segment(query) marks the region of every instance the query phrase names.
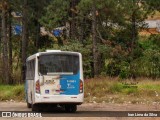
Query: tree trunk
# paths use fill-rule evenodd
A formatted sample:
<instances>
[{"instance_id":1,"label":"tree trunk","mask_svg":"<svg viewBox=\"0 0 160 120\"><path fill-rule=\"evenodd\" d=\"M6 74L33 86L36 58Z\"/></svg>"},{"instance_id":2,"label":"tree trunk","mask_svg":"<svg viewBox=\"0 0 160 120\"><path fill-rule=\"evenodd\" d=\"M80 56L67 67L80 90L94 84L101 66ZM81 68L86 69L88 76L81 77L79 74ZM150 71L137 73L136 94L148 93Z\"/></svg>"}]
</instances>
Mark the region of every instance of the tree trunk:
<instances>
[{"instance_id":1,"label":"tree trunk","mask_svg":"<svg viewBox=\"0 0 160 120\"><path fill-rule=\"evenodd\" d=\"M2 33L1 35L2 29L2 20L0 16L0 75L2 75L2 70L3 70L2 67L2 38L1 40L2 37ZM2 76L0 77L0 81L2 84ZM1 12L0 10L0 14L3 14Z\"/></svg>"},{"instance_id":2,"label":"tree trunk","mask_svg":"<svg viewBox=\"0 0 160 120\"><path fill-rule=\"evenodd\" d=\"M94 0L93 0L92 13L92 35L93 49L93 69L94 73L93 71L95 77L96 76L99 74L98 59L98 54L97 41L97 37L96 39L97 34L96 30L97 26L96 11L96 5Z\"/></svg>"},{"instance_id":3,"label":"tree trunk","mask_svg":"<svg viewBox=\"0 0 160 120\"><path fill-rule=\"evenodd\" d=\"M135 11L133 11L132 18L132 35L131 48L132 52L133 51L136 40L137 36L136 23L135 15Z\"/></svg>"},{"instance_id":4,"label":"tree trunk","mask_svg":"<svg viewBox=\"0 0 160 120\"><path fill-rule=\"evenodd\" d=\"M21 75L21 79L20 83L23 83L25 79L26 64L24 63L26 63L27 53L27 47L28 43L27 45L28 39L28 12L27 8L28 10L27 2L29 1L25 0L24 1L23 14L22 23L23 25L22 32L23 30L22 35L22 63L21 70L22 68Z\"/></svg>"},{"instance_id":5,"label":"tree trunk","mask_svg":"<svg viewBox=\"0 0 160 120\"><path fill-rule=\"evenodd\" d=\"M4 83L8 84L9 82L9 76L8 61L8 46L7 31L7 3L8 2L4 1L2 3L2 43L3 47L2 50L3 48L2 52L3 50L2 54L3 52L2 58L3 56L2 60L3 58L3 71L4 79Z\"/></svg>"},{"instance_id":6,"label":"tree trunk","mask_svg":"<svg viewBox=\"0 0 160 120\"><path fill-rule=\"evenodd\" d=\"M10 29L8 29L9 33L8 31L9 35L9 74L10 84L13 84L12 73L12 24L11 26L12 21L11 8L9 11L9 24L8 28Z\"/></svg>"},{"instance_id":7,"label":"tree trunk","mask_svg":"<svg viewBox=\"0 0 160 120\"><path fill-rule=\"evenodd\" d=\"M35 39L34 44L36 48L36 53L38 51L38 47L40 36L40 25L37 19L33 20L35 21L35 38L34 36Z\"/></svg>"},{"instance_id":8,"label":"tree trunk","mask_svg":"<svg viewBox=\"0 0 160 120\"><path fill-rule=\"evenodd\" d=\"M134 0L132 0L133 7L131 19L131 30L132 28L131 33L131 38L132 36L131 41L131 58L134 59L135 57L134 49L135 49L137 43L137 39L138 33L136 25L136 12L137 12L135 8L136 6L136 1ZM130 70L132 74L131 75L131 76L134 80L136 76L133 71L134 69L133 63L132 65L131 63L133 60L130 61Z\"/></svg>"},{"instance_id":9,"label":"tree trunk","mask_svg":"<svg viewBox=\"0 0 160 120\"><path fill-rule=\"evenodd\" d=\"M84 25L85 19L83 17L81 24L80 25L82 26L79 26L79 32L80 30L79 35L79 40L83 45L84 43L84 38L85 40L84 35L84 29L85 29Z\"/></svg>"},{"instance_id":10,"label":"tree trunk","mask_svg":"<svg viewBox=\"0 0 160 120\"><path fill-rule=\"evenodd\" d=\"M136 10L134 8L136 5L135 0L131 1L133 2L133 10L131 18L132 26L132 36L131 34L132 38L131 41L132 39L131 44L131 50L133 55L133 50L135 46L138 33L137 31L136 24Z\"/></svg>"},{"instance_id":11,"label":"tree trunk","mask_svg":"<svg viewBox=\"0 0 160 120\"><path fill-rule=\"evenodd\" d=\"M70 11L70 16L72 19L70 23L70 38L74 40L76 40L78 38L77 35L77 20L75 19L76 15L76 14L73 10L76 10L76 5L81 1L79 0L71 0L70 7L70 9L73 9L71 10Z\"/></svg>"},{"instance_id":12,"label":"tree trunk","mask_svg":"<svg viewBox=\"0 0 160 120\"><path fill-rule=\"evenodd\" d=\"M1 47L2 43L2 17L1 19L2 15L0 18L0 57L1 59L2 46ZM2 14L2 12L0 11L1 16Z\"/></svg>"},{"instance_id":13,"label":"tree trunk","mask_svg":"<svg viewBox=\"0 0 160 120\"><path fill-rule=\"evenodd\" d=\"M36 51L38 52L39 45L40 33L40 25L38 21L37 20L36 33Z\"/></svg>"},{"instance_id":14,"label":"tree trunk","mask_svg":"<svg viewBox=\"0 0 160 120\"><path fill-rule=\"evenodd\" d=\"M76 35L76 29L75 18L75 14L72 10L70 14L70 15L72 19L70 23L70 35L71 39L74 39L75 41ZM72 0L71 3L70 8L73 9L74 9L74 8L76 4L76 2L75 4L76 0Z\"/></svg>"}]
</instances>

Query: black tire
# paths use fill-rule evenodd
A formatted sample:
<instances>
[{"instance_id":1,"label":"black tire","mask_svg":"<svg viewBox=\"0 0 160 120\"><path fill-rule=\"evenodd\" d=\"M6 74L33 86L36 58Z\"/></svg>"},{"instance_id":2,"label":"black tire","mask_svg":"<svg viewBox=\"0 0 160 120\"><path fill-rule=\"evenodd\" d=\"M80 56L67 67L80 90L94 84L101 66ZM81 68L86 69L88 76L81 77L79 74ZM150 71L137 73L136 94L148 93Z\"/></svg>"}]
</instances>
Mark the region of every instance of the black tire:
<instances>
[{"instance_id":1,"label":"black tire","mask_svg":"<svg viewBox=\"0 0 160 120\"><path fill-rule=\"evenodd\" d=\"M65 111L68 113L72 113L76 112L77 108L77 105L65 105Z\"/></svg>"},{"instance_id":2,"label":"black tire","mask_svg":"<svg viewBox=\"0 0 160 120\"><path fill-rule=\"evenodd\" d=\"M29 108L33 107L31 106L33 105L27 102L27 107Z\"/></svg>"},{"instance_id":3,"label":"black tire","mask_svg":"<svg viewBox=\"0 0 160 120\"><path fill-rule=\"evenodd\" d=\"M32 104L32 111L39 111L39 109L37 104Z\"/></svg>"}]
</instances>

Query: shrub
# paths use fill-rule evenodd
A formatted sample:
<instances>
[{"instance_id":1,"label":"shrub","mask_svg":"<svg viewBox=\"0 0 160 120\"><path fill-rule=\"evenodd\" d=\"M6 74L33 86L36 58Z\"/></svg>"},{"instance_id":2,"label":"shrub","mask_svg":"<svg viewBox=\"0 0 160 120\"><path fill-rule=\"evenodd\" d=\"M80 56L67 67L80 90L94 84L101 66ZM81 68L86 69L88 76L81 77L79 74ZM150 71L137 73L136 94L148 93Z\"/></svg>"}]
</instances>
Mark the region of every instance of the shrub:
<instances>
[{"instance_id":1,"label":"shrub","mask_svg":"<svg viewBox=\"0 0 160 120\"><path fill-rule=\"evenodd\" d=\"M123 85L121 83L116 82L112 84L111 84L109 88L109 90L111 93L115 93L120 92L123 90Z\"/></svg>"}]
</instances>

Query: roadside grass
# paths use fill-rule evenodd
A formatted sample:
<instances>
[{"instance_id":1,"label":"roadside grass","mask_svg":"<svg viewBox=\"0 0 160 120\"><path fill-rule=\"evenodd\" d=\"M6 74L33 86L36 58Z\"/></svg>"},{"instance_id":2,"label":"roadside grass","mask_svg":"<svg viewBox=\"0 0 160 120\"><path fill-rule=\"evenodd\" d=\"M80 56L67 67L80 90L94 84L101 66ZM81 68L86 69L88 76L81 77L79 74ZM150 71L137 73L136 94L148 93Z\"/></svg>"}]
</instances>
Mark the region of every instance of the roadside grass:
<instances>
[{"instance_id":1,"label":"roadside grass","mask_svg":"<svg viewBox=\"0 0 160 120\"><path fill-rule=\"evenodd\" d=\"M160 80L152 80L147 78L143 78L139 79L134 83L133 82L135 81L129 80L124 80L124 81L112 78L107 77L105 78L98 78L85 80L85 100L86 102L101 103L125 103L140 104L138 103L145 104L151 104L155 102L158 103L160 103ZM135 84L136 83L138 84Z\"/></svg>"},{"instance_id":2,"label":"roadside grass","mask_svg":"<svg viewBox=\"0 0 160 120\"><path fill-rule=\"evenodd\" d=\"M134 80L119 80L118 78L102 77L98 77L100 78L87 79L84 81L85 93L85 102L96 103L121 103L140 104L160 104L160 80L152 80L147 78L143 78L137 79L135 83L137 83L138 84L129 84L134 82L132 81ZM0 85L0 101L24 101L24 85Z\"/></svg>"},{"instance_id":3,"label":"roadside grass","mask_svg":"<svg viewBox=\"0 0 160 120\"><path fill-rule=\"evenodd\" d=\"M24 100L24 85L0 85L0 101L5 101L6 100L11 101L9 100L13 101L12 100L20 101Z\"/></svg>"}]
</instances>

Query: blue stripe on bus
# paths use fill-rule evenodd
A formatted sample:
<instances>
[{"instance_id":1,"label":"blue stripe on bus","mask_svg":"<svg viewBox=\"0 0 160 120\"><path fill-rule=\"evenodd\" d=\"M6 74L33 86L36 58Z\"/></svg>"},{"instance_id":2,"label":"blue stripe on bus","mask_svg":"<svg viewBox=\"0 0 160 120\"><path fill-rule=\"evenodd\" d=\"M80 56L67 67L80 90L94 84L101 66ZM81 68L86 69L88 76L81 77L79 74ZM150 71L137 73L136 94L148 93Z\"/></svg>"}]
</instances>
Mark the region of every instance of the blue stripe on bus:
<instances>
[{"instance_id":1,"label":"blue stripe on bus","mask_svg":"<svg viewBox=\"0 0 160 120\"><path fill-rule=\"evenodd\" d=\"M80 78L80 73L78 72L77 74L73 75L62 75L60 76L60 80L61 90L65 91L60 93L60 94L67 95L78 95L79 94L79 90Z\"/></svg>"}]
</instances>

